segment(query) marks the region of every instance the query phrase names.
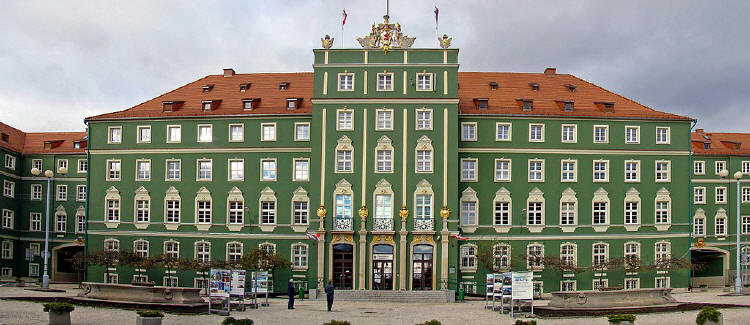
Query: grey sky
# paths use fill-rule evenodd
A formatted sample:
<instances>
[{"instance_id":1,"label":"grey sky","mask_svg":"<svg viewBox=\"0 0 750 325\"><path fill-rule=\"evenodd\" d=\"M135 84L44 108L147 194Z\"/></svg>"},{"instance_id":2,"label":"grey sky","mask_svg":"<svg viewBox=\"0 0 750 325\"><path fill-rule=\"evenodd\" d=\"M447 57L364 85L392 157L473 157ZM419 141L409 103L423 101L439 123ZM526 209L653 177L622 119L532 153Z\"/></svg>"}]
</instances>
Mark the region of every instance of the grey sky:
<instances>
[{"instance_id":1,"label":"grey sky","mask_svg":"<svg viewBox=\"0 0 750 325\"><path fill-rule=\"evenodd\" d=\"M336 38L335 48L341 46L341 10L345 7L349 15L343 41L346 47L356 46L355 36L367 34L370 24L380 20L385 10L385 1L193 1L20 1L0 0L0 120L26 131L64 131L83 130L83 117L127 108L228 66L240 73L312 71L312 49L320 46L319 38L327 32ZM400 22L406 34L417 37L414 47L436 47L433 10L436 4L440 10L440 32L453 37L453 47L460 48L461 71L541 72L546 67L557 67L560 73L571 73L654 108L698 118L699 126L715 132L750 132L750 37L749 1L425 1L391 0L391 20Z\"/></svg>"}]
</instances>

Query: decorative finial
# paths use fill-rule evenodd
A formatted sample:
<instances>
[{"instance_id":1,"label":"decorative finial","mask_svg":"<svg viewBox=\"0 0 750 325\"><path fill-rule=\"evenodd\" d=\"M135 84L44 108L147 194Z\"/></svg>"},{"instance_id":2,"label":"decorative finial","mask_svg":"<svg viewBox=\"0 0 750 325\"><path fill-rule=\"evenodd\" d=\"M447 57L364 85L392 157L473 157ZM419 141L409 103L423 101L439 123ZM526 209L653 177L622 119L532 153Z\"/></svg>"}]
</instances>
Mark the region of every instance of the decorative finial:
<instances>
[{"instance_id":1,"label":"decorative finial","mask_svg":"<svg viewBox=\"0 0 750 325\"><path fill-rule=\"evenodd\" d=\"M322 46L325 49L329 49L332 47L334 40L334 38L330 37L331 36L327 34L323 37L325 38L321 38Z\"/></svg>"},{"instance_id":2,"label":"decorative finial","mask_svg":"<svg viewBox=\"0 0 750 325\"><path fill-rule=\"evenodd\" d=\"M438 38L439 43L441 48L446 49L450 47L452 38L450 38L445 34L441 37L443 38Z\"/></svg>"},{"instance_id":3,"label":"decorative finial","mask_svg":"<svg viewBox=\"0 0 750 325\"><path fill-rule=\"evenodd\" d=\"M370 34L364 37L357 38L357 40L364 49L373 49L377 48L381 49L386 53L392 49L401 49L410 48L416 39L403 34L401 30L401 25L397 23L393 24L389 22L389 15L383 15L384 22L372 25Z\"/></svg>"}]
</instances>

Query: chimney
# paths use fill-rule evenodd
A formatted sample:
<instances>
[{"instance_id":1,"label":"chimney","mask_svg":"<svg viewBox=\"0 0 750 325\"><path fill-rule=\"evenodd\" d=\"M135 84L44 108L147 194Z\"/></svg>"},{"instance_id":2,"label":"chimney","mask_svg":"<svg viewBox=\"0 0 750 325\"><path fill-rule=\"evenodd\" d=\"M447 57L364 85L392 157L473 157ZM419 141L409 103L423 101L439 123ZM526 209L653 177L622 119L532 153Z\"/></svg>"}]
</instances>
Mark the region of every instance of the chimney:
<instances>
[{"instance_id":1,"label":"chimney","mask_svg":"<svg viewBox=\"0 0 750 325\"><path fill-rule=\"evenodd\" d=\"M702 128L698 129L696 129L695 132L699 134L703 134L704 133L704 129Z\"/></svg>"},{"instance_id":2,"label":"chimney","mask_svg":"<svg viewBox=\"0 0 750 325\"><path fill-rule=\"evenodd\" d=\"M544 70L544 74L547 75L555 75L556 73L556 68L553 68L549 67L551 68L547 68Z\"/></svg>"},{"instance_id":3,"label":"chimney","mask_svg":"<svg viewBox=\"0 0 750 325\"><path fill-rule=\"evenodd\" d=\"M234 76L235 74L235 70L231 68L227 68L223 69L223 76L225 77Z\"/></svg>"}]
</instances>

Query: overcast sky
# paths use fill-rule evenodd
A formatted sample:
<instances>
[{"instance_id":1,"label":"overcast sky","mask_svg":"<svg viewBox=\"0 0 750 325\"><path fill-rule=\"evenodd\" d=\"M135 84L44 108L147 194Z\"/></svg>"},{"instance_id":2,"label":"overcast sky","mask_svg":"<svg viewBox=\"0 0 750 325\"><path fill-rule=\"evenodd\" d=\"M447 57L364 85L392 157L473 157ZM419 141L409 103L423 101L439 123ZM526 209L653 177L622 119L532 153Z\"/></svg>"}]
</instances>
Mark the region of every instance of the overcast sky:
<instances>
[{"instance_id":1,"label":"overcast sky","mask_svg":"<svg viewBox=\"0 0 750 325\"><path fill-rule=\"evenodd\" d=\"M346 8L348 19L343 38L345 47L358 46L354 38L368 33L370 24L380 20L385 11L385 1L300 1L106 1L22 1L0 0L0 120L28 132L83 130L83 117L127 108L206 75L220 73L222 68L233 67L238 73L312 71L312 48L320 47L320 37L328 32L336 39L335 47L341 46L341 10ZM750 18L750 1L538 1L447 1L392 0L390 6L391 22L400 22L406 34L417 37L414 47L436 47L433 6L440 8L440 32L453 37L453 47L460 48L460 71L542 72L545 67L557 67L559 73L571 73L656 109L698 118L699 126L715 132L750 132Z\"/></svg>"}]
</instances>

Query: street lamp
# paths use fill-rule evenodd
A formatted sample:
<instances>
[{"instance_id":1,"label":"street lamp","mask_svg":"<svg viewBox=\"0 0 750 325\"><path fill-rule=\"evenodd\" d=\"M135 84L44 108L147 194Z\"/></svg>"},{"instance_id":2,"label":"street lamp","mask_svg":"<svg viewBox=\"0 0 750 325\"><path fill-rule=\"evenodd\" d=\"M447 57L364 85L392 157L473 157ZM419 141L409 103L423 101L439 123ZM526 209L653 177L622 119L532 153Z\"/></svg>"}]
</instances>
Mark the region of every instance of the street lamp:
<instances>
[{"instance_id":1,"label":"street lamp","mask_svg":"<svg viewBox=\"0 0 750 325\"><path fill-rule=\"evenodd\" d=\"M49 216L50 204L51 182L54 178L54 172L51 170L45 170L44 175L47 179L46 211L45 230L45 245L43 255L43 266L42 289L49 289L48 258L49 260ZM31 168L31 174L36 177L41 174L41 170L37 168ZM58 173L63 176L67 173L67 168L63 167L58 167Z\"/></svg>"},{"instance_id":2,"label":"street lamp","mask_svg":"<svg viewBox=\"0 0 750 325\"><path fill-rule=\"evenodd\" d=\"M740 208L740 201L741 197L740 188L740 181L743 175L743 173L739 171L736 171L733 176L736 181L736 200L737 204L736 211L736 264L735 287L735 294L741 294L742 287L741 272L741 250L740 237L741 233ZM725 168L719 174L722 178L726 178L729 173Z\"/></svg>"}]
</instances>

